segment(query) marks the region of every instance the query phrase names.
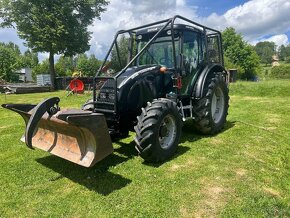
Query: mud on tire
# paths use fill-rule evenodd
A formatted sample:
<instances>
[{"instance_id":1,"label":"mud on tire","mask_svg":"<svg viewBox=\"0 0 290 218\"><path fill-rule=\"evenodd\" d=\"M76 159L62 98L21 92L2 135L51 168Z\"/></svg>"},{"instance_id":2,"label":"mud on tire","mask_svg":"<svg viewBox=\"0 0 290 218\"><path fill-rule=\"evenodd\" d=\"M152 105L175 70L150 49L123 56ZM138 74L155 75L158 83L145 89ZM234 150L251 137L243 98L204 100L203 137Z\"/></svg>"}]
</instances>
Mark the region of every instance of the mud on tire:
<instances>
[{"instance_id":1,"label":"mud on tire","mask_svg":"<svg viewBox=\"0 0 290 218\"><path fill-rule=\"evenodd\" d=\"M229 93L227 85L225 81L225 78L222 73L216 73L214 77L207 79L205 83L205 93L203 97L195 102L194 101L193 108L196 115L196 119L194 121L194 125L196 130L204 134L215 134L221 131L224 126L226 122L226 118L228 113L229 101Z\"/></svg>"},{"instance_id":2,"label":"mud on tire","mask_svg":"<svg viewBox=\"0 0 290 218\"><path fill-rule=\"evenodd\" d=\"M181 117L179 113L177 105L173 101L166 99L155 99L144 108L143 107L141 115L137 117L139 123L134 127L136 134L135 140L136 144L136 149L140 155L145 161L150 162L160 162L164 161L173 156L177 148L180 139L182 128L182 122Z\"/></svg>"}]
</instances>

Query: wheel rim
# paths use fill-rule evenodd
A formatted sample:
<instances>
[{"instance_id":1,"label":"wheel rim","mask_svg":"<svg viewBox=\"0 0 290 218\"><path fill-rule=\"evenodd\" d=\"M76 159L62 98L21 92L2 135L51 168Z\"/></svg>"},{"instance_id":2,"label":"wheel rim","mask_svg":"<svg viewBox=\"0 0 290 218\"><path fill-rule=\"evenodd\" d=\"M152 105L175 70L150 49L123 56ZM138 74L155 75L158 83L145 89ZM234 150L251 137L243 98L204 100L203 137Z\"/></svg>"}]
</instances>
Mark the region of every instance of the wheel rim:
<instances>
[{"instance_id":1,"label":"wheel rim","mask_svg":"<svg viewBox=\"0 0 290 218\"><path fill-rule=\"evenodd\" d=\"M177 129L174 117L171 115L169 114L165 116L162 121L159 130L159 141L161 148L166 149L171 146L174 141L176 137L177 131Z\"/></svg>"},{"instance_id":2,"label":"wheel rim","mask_svg":"<svg viewBox=\"0 0 290 218\"><path fill-rule=\"evenodd\" d=\"M224 112L224 108L225 102L224 95L222 89L219 87L217 87L214 92L212 97L211 110L213 120L215 123L219 123L222 118Z\"/></svg>"}]
</instances>

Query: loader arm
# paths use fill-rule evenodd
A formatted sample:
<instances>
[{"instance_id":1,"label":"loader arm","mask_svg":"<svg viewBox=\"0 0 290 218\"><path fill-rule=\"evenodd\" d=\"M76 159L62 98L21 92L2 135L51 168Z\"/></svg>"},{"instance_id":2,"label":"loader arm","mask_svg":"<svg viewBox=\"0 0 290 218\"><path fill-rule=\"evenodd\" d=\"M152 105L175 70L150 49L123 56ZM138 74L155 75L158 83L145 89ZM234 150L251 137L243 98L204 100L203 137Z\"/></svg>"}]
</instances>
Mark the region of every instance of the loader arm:
<instances>
[{"instance_id":1,"label":"loader arm","mask_svg":"<svg viewBox=\"0 0 290 218\"><path fill-rule=\"evenodd\" d=\"M32 144L32 138L37 126L39 122L42 117L46 112L51 116L57 113L60 109L58 105L58 104L60 100L58 97L54 97L52 98L46 99L41 102L34 108L34 112L31 116L27 124L25 134L25 142L28 147L32 149L33 149Z\"/></svg>"}]
</instances>

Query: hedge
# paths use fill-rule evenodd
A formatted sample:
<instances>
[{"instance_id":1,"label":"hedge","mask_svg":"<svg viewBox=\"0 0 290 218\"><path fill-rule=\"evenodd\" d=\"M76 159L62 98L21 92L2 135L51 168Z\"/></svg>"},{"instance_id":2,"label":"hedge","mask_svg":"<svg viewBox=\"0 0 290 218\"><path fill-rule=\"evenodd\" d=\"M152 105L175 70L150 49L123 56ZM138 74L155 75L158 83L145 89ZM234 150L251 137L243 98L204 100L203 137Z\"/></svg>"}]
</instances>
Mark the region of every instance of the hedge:
<instances>
[{"instance_id":1,"label":"hedge","mask_svg":"<svg viewBox=\"0 0 290 218\"><path fill-rule=\"evenodd\" d=\"M281 79L290 79L290 65L283 65L279 66L276 66L272 68L270 77L272 78Z\"/></svg>"}]
</instances>

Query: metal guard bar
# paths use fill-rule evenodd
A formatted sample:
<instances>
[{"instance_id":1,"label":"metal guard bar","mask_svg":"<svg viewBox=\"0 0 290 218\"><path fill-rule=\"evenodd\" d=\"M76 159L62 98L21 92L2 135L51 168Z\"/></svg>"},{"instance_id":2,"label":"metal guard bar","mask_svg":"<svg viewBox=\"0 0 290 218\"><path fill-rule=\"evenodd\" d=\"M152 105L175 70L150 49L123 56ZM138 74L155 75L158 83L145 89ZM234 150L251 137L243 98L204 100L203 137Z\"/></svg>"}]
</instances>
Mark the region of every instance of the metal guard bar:
<instances>
[{"instance_id":1,"label":"metal guard bar","mask_svg":"<svg viewBox=\"0 0 290 218\"><path fill-rule=\"evenodd\" d=\"M221 32L217 30L202 25L179 15L177 15L172 18L144 25L126 30L119 30L115 35L113 42L110 47L108 51L102 64L98 70L94 78L93 83L93 100L95 103L96 99L96 80L99 79L114 79L115 81L115 113L117 109L116 107L117 103L117 79L122 73L126 71L133 62L139 57L160 34L170 23L171 27L173 48L174 66L176 70L177 68L177 62L175 54L176 48L175 50L174 35L174 25L176 20L179 19L187 22L194 25L202 28L205 33L206 33L206 29L207 30L211 31L219 35L220 40L221 38ZM165 23L163 27L159 29L159 30L146 44L131 60L118 74L113 77L98 77L98 76L105 65L112 50L114 46L115 44L117 48L117 53L119 53L118 51L117 40L119 35L122 34L127 33L131 33L134 31L148 27L158 25L164 23ZM222 64L223 62L223 56L222 54ZM119 54L118 55L118 59L120 59Z\"/></svg>"}]
</instances>

